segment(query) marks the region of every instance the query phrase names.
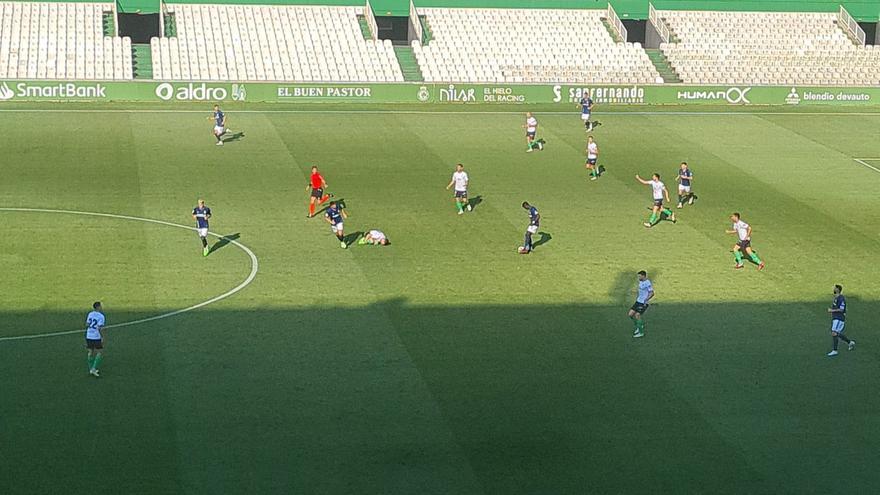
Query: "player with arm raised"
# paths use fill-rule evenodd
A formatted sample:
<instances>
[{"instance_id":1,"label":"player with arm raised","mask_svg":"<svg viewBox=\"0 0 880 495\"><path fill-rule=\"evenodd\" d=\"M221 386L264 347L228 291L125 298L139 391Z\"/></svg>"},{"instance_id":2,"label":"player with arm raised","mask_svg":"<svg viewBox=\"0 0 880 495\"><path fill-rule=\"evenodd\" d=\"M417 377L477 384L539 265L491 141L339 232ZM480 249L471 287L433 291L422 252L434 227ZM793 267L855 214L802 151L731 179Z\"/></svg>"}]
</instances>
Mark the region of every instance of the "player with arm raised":
<instances>
[{"instance_id":1,"label":"player with arm raised","mask_svg":"<svg viewBox=\"0 0 880 495\"><path fill-rule=\"evenodd\" d=\"M207 207L203 199L199 199L197 206L192 209L192 216L195 221L199 238L200 238L203 250L203 256L208 256L210 250L208 246L207 238L209 226L209 220L212 215L211 208Z\"/></svg>"},{"instance_id":2,"label":"player with arm raised","mask_svg":"<svg viewBox=\"0 0 880 495\"><path fill-rule=\"evenodd\" d=\"M758 270L763 270L765 266L764 262L758 257L751 247L751 237L752 229L750 225L741 220L741 214L736 212L731 215L730 219L733 223L732 230L726 230L726 234L737 234L738 240L732 249L735 259L735 269L743 269L743 262L742 253L745 252L754 263L758 265Z\"/></svg>"},{"instance_id":3,"label":"player with arm raised","mask_svg":"<svg viewBox=\"0 0 880 495\"><path fill-rule=\"evenodd\" d=\"M456 170L452 175L452 179L446 187L447 190L454 186L455 190L454 198L459 215L464 214L465 208L469 211L472 211L472 207L469 203L467 192L469 181L469 176L464 170L463 165L460 163L456 165Z\"/></svg>"},{"instance_id":4,"label":"player with arm raised","mask_svg":"<svg viewBox=\"0 0 880 495\"><path fill-rule=\"evenodd\" d=\"M653 201L652 212L648 221L643 224L647 228L654 226L662 218L661 214L667 215L672 222L676 223L675 214L670 209L663 206L664 198L669 203L669 195L664 183L660 179L659 173L654 173L650 181L642 179L637 173L636 178L641 184L652 186L652 193Z\"/></svg>"}]
</instances>

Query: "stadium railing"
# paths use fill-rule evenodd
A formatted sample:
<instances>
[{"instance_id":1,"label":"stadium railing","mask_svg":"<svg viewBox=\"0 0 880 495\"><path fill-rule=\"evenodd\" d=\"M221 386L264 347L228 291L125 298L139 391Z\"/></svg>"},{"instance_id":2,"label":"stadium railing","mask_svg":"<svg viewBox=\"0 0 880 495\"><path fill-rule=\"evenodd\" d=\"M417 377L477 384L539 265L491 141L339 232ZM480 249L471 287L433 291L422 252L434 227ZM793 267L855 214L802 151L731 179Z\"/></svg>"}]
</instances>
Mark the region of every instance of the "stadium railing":
<instances>
[{"instance_id":1,"label":"stadium railing","mask_svg":"<svg viewBox=\"0 0 880 495\"><path fill-rule=\"evenodd\" d=\"M370 28L371 36L374 41L378 39L378 27L374 15L372 7L369 0L366 0L364 11L364 16Z\"/></svg>"},{"instance_id":2,"label":"stadium railing","mask_svg":"<svg viewBox=\"0 0 880 495\"><path fill-rule=\"evenodd\" d=\"M423 31L420 19L418 13L414 4L412 0L410 0L409 5L409 16L410 22L415 32L415 39L419 41L419 43L423 43Z\"/></svg>"},{"instance_id":3,"label":"stadium railing","mask_svg":"<svg viewBox=\"0 0 880 495\"><path fill-rule=\"evenodd\" d=\"M607 18L609 22L613 29L615 29L620 37L622 42L627 42L627 31L610 2L609 3L607 9Z\"/></svg>"},{"instance_id":4,"label":"stadium railing","mask_svg":"<svg viewBox=\"0 0 880 495\"><path fill-rule=\"evenodd\" d=\"M866 43L866 34L863 29L859 26L857 22L841 4L838 13L838 24L855 40L864 47Z\"/></svg>"},{"instance_id":5,"label":"stadium railing","mask_svg":"<svg viewBox=\"0 0 880 495\"><path fill-rule=\"evenodd\" d=\"M655 28L663 43L670 43L670 32L668 27L658 14L652 3L649 2L649 23Z\"/></svg>"}]
</instances>

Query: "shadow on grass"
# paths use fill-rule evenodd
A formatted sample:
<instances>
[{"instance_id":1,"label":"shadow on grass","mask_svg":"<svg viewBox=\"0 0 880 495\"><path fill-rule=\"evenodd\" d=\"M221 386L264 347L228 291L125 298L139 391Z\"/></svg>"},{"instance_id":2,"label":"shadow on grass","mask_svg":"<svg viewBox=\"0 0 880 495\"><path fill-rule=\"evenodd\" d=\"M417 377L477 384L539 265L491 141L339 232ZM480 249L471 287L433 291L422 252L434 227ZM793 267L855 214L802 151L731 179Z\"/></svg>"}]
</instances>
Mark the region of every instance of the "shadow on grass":
<instances>
[{"instance_id":1,"label":"shadow on grass","mask_svg":"<svg viewBox=\"0 0 880 495\"><path fill-rule=\"evenodd\" d=\"M209 254L213 253L219 250L228 245L231 241L240 239L240 233L233 233L235 234L224 235L219 239L211 246L209 250Z\"/></svg>"},{"instance_id":2,"label":"shadow on grass","mask_svg":"<svg viewBox=\"0 0 880 495\"><path fill-rule=\"evenodd\" d=\"M235 133L228 136L224 136L221 140L225 143L234 142L241 140L244 136L245 138L245 133L242 131L240 131Z\"/></svg>"},{"instance_id":3,"label":"shadow on grass","mask_svg":"<svg viewBox=\"0 0 880 495\"><path fill-rule=\"evenodd\" d=\"M483 201L482 195L478 195L476 196L468 199L468 206L470 206L471 210L476 210L477 206L481 204Z\"/></svg>"},{"instance_id":4,"label":"shadow on grass","mask_svg":"<svg viewBox=\"0 0 880 495\"><path fill-rule=\"evenodd\" d=\"M538 240L532 244L532 250L547 243L552 239L552 235L547 232L542 231L537 234L540 236Z\"/></svg>"}]
</instances>

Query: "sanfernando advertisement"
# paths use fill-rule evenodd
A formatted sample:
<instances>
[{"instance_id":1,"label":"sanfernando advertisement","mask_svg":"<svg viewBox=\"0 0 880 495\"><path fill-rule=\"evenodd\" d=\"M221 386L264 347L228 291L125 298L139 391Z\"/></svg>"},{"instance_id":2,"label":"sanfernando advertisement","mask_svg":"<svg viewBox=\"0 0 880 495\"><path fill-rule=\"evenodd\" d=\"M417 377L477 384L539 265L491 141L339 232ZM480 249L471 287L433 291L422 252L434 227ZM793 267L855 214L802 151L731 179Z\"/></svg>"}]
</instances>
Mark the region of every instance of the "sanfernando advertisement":
<instances>
[{"instance_id":1,"label":"sanfernando advertisement","mask_svg":"<svg viewBox=\"0 0 880 495\"><path fill-rule=\"evenodd\" d=\"M293 103L337 102L342 103L414 103L511 105L534 104L557 104L561 107L576 105L587 92L597 105L684 104L747 105L880 105L880 88L825 87L710 86L648 85L595 85L547 84L539 85L399 83L379 84L251 83L173 82L147 81L40 81L0 80L0 103L13 101L132 101L155 102L248 102Z\"/></svg>"}]
</instances>

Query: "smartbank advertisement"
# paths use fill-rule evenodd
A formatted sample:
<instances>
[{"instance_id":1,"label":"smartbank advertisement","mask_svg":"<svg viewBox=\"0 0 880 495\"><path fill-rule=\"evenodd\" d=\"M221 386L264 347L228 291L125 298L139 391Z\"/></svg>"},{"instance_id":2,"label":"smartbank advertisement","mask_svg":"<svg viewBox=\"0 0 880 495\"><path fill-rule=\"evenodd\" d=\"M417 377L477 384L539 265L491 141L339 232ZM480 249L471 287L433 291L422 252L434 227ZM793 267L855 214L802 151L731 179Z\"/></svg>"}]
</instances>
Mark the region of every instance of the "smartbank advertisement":
<instances>
[{"instance_id":1,"label":"smartbank advertisement","mask_svg":"<svg viewBox=\"0 0 880 495\"><path fill-rule=\"evenodd\" d=\"M166 82L154 81L40 81L0 80L0 102L69 101L198 102L333 103L400 103L453 105L457 104L510 105L542 104L570 108L588 93L596 105L675 105L679 104L744 105L880 105L880 88L824 87L710 86L650 85L583 85L561 84L528 85L432 83L343 84Z\"/></svg>"}]
</instances>

